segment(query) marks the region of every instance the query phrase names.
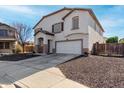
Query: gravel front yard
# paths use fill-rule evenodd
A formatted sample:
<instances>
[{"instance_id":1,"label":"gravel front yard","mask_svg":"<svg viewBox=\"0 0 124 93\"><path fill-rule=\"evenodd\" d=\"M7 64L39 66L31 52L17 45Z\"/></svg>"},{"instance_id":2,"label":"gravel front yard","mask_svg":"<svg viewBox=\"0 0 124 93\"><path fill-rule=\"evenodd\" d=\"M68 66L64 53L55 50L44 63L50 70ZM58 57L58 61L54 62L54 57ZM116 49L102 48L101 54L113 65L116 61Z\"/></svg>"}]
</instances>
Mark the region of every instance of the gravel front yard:
<instances>
[{"instance_id":1,"label":"gravel front yard","mask_svg":"<svg viewBox=\"0 0 124 93\"><path fill-rule=\"evenodd\" d=\"M89 87L100 88L107 88L105 87L109 88L113 87L120 88L124 88L124 58L107 57L97 56L92 56L88 57L85 57L79 58L57 66L63 73L66 77L73 80L83 84L84 85Z\"/></svg>"}]
</instances>

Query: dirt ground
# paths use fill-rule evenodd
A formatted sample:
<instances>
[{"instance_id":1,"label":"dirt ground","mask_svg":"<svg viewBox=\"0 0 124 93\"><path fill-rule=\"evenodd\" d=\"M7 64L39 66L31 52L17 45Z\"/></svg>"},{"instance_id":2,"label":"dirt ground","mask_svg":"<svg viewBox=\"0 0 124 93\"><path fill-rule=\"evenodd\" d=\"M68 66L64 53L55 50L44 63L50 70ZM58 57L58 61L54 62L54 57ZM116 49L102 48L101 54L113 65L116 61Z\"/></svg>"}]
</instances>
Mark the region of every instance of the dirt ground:
<instances>
[{"instance_id":1,"label":"dirt ground","mask_svg":"<svg viewBox=\"0 0 124 93\"><path fill-rule=\"evenodd\" d=\"M63 73L66 77L70 79L78 82L86 86L94 88L113 88L111 87L120 88L124 88L124 58L109 57L95 56L91 56L89 57L82 57L68 62L57 66Z\"/></svg>"}]
</instances>

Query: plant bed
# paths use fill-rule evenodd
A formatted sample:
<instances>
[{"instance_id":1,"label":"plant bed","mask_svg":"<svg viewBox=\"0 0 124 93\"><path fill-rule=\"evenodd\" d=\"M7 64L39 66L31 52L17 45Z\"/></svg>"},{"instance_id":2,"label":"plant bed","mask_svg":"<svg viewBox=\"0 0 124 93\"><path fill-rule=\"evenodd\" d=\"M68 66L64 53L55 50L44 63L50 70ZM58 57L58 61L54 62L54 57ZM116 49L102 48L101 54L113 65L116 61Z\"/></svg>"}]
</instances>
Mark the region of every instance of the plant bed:
<instances>
[{"instance_id":1,"label":"plant bed","mask_svg":"<svg viewBox=\"0 0 124 93\"><path fill-rule=\"evenodd\" d=\"M5 55L0 57L0 61L17 61L26 59L39 56L40 55L35 55L31 53L25 53L23 54L15 54Z\"/></svg>"},{"instance_id":2,"label":"plant bed","mask_svg":"<svg viewBox=\"0 0 124 93\"><path fill-rule=\"evenodd\" d=\"M86 86L96 88L114 88L112 87L119 88L124 88L124 58L109 57L95 56L90 56L88 57L84 57L73 60L57 66L63 73L66 77L70 79L80 83Z\"/></svg>"}]
</instances>

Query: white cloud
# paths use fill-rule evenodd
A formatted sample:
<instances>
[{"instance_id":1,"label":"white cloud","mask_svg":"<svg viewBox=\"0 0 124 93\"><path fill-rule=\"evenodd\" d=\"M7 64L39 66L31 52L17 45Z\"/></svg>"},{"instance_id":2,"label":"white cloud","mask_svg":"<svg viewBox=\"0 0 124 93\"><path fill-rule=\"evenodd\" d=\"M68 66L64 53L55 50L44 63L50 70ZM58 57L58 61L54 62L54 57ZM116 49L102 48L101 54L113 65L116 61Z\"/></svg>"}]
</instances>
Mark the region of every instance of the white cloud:
<instances>
[{"instance_id":1,"label":"white cloud","mask_svg":"<svg viewBox=\"0 0 124 93\"><path fill-rule=\"evenodd\" d=\"M113 27L117 27L123 24L124 24L124 20L122 19L109 18L103 18L105 19L101 20L101 22L104 26L108 28Z\"/></svg>"},{"instance_id":2,"label":"white cloud","mask_svg":"<svg viewBox=\"0 0 124 93\"><path fill-rule=\"evenodd\" d=\"M36 14L36 12L32 10L32 9L27 6L0 6L0 9L4 9L10 11L19 12L19 13L32 14Z\"/></svg>"}]
</instances>

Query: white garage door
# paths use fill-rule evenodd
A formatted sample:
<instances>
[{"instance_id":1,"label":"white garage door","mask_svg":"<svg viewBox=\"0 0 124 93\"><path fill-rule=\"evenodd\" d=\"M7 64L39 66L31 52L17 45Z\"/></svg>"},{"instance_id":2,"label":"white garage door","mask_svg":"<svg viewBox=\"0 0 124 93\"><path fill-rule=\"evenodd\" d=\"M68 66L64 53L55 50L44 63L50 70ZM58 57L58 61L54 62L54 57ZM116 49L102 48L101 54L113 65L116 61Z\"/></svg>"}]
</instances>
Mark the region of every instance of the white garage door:
<instances>
[{"instance_id":1,"label":"white garage door","mask_svg":"<svg viewBox=\"0 0 124 93\"><path fill-rule=\"evenodd\" d=\"M81 40L76 40L78 41L64 41L56 42L56 53L60 53L71 54L82 54L81 49L82 51L81 46L82 46L81 43L82 45Z\"/></svg>"}]
</instances>

